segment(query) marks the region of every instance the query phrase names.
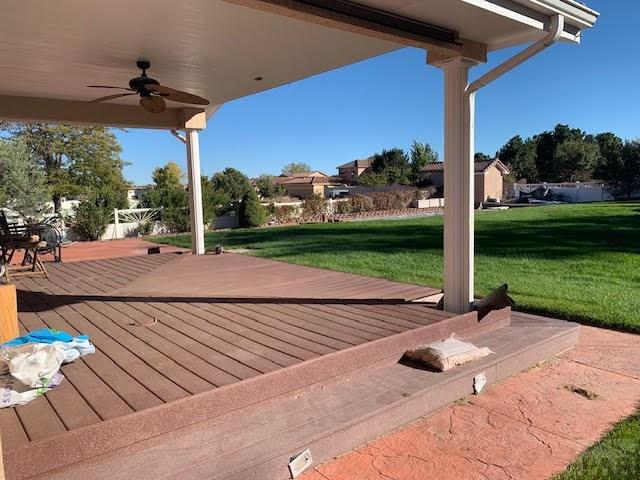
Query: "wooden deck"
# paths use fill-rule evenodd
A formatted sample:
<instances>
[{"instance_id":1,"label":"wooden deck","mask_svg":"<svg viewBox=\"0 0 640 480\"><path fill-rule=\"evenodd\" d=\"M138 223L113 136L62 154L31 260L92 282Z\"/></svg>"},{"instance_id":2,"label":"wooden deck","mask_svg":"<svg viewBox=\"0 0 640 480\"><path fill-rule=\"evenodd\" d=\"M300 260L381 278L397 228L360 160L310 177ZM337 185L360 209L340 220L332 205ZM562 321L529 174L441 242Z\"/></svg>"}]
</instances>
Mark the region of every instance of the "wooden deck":
<instances>
[{"instance_id":1,"label":"wooden deck","mask_svg":"<svg viewBox=\"0 0 640 480\"><path fill-rule=\"evenodd\" d=\"M407 348L456 333L480 335L509 324L509 313L479 324L475 313L458 316L406 301L436 294L434 289L231 254L199 257L174 253L48 265L50 278L24 278L17 282L20 326L23 332L46 326L78 334L89 334L98 351L61 368L66 378L60 386L25 406L0 410L0 429L8 479L47 478L60 468L59 478L82 478L75 475L103 455L126 455L153 442L167 442L181 431L266 408L277 401L388 366L394 365ZM234 457L226 467L236 469L240 457ZM500 335L513 350L508 332ZM554 329L541 329L538 336L544 337ZM102 471L107 477L114 471L110 466ZM94 470L86 478L99 478ZM153 451L167 451L155 445Z\"/></svg>"},{"instance_id":2,"label":"wooden deck","mask_svg":"<svg viewBox=\"0 0 640 480\"><path fill-rule=\"evenodd\" d=\"M34 442L228 385L352 347L438 322L452 316L420 305L406 305L403 300L433 294L432 289L229 254L218 256L196 257L172 253L166 254L48 265L49 278L24 278L17 282L20 326L23 332L46 326L78 334L89 334L98 351L62 368L66 381L43 397L24 406L0 410L0 428L5 451Z\"/></svg>"}]
</instances>

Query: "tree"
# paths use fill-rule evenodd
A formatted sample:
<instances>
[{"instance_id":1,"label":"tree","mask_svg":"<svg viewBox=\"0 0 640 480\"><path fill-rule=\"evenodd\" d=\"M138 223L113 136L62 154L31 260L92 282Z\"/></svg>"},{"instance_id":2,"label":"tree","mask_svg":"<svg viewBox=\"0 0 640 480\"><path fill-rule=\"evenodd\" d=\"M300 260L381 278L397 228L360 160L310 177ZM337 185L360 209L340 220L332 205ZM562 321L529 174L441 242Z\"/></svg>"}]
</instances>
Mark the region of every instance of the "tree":
<instances>
[{"instance_id":1,"label":"tree","mask_svg":"<svg viewBox=\"0 0 640 480\"><path fill-rule=\"evenodd\" d=\"M510 166L513 170L514 168L515 159L519 151L522 147L524 142L520 136L516 135L507 141L503 147L498 151L497 156L504 164Z\"/></svg>"},{"instance_id":2,"label":"tree","mask_svg":"<svg viewBox=\"0 0 640 480\"><path fill-rule=\"evenodd\" d=\"M384 150L380 153L374 155L371 166L371 170L375 173L384 175L386 184L410 184L411 168L408 157L402 149L394 148L389 150Z\"/></svg>"},{"instance_id":3,"label":"tree","mask_svg":"<svg viewBox=\"0 0 640 480\"><path fill-rule=\"evenodd\" d=\"M184 174L178 165L173 162L170 162L163 167L157 167L152 174L152 178L154 181L154 186L146 192L141 201L141 205L146 208L162 208L162 221L170 232L181 232L188 231L190 227L189 206L189 199L187 190L183 186L182 181Z\"/></svg>"},{"instance_id":4,"label":"tree","mask_svg":"<svg viewBox=\"0 0 640 480\"><path fill-rule=\"evenodd\" d=\"M246 227L258 227L264 225L267 221L267 216L266 211L260 202L257 193L251 188L250 190L246 192L242 199L239 210L239 215L240 225Z\"/></svg>"},{"instance_id":5,"label":"tree","mask_svg":"<svg viewBox=\"0 0 640 480\"><path fill-rule=\"evenodd\" d=\"M388 184L387 178L385 174L381 172L375 172L371 169L366 169L358 178L358 184L364 186L371 187L375 187L384 186Z\"/></svg>"},{"instance_id":6,"label":"tree","mask_svg":"<svg viewBox=\"0 0 640 480\"><path fill-rule=\"evenodd\" d=\"M474 161L477 162L491 162L494 158L487 154L480 152L476 152L474 155Z\"/></svg>"},{"instance_id":7,"label":"tree","mask_svg":"<svg viewBox=\"0 0 640 480\"><path fill-rule=\"evenodd\" d=\"M248 191L253 190L253 188L247 176L238 170L230 167L221 172L214 174L211 180L212 188L222 194L226 195L230 202L236 202L242 199Z\"/></svg>"},{"instance_id":8,"label":"tree","mask_svg":"<svg viewBox=\"0 0 640 480\"><path fill-rule=\"evenodd\" d=\"M418 142L414 140L411 147L410 156L411 179L414 184L419 185L428 183L429 178L427 173L423 171L424 167L428 164L438 162L438 154L433 150L429 144Z\"/></svg>"},{"instance_id":9,"label":"tree","mask_svg":"<svg viewBox=\"0 0 640 480\"><path fill-rule=\"evenodd\" d=\"M46 176L44 170L29 153L23 141L19 140L6 140L0 139L0 206L6 206L18 213L24 218L30 219L40 217L48 208L49 191L46 185Z\"/></svg>"},{"instance_id":10,"label":"tree","mask_svg":"<svg viewBox=\"0 0 640 480\"><path fill-rule=\"evenodd\" d=\"M614 179L614 182L618 180L618 172L623 168L623 152L624 144L622 140L613 133L603 133L596 135L595 139L599 147L600 153L600 157L594 171L594 178L602 180L609 180Z\"/></svg>"},{"instance_id":11,"label":"tree","mask_svg":"<svg viewBox=\"0 0 640 480\"><path fill-rule=\"evenodd\" d=\"M0 131L7 136L22 140L31 156L43 167L46 174L46 180L54 205L54 212L60 212L61 200L64 196L83 196L97 189L111 188L125 198L128 186L122 175L123 162L120 158L121 147L112 131L105 127L84 127L63 125L8 123L0 123Z\"/></svg>"},{"instance_id":12,"label":"tree","mask_svg":"<svg viewBox=\"0 0 640 480\"><path fill-rule=\"evenodd\" d=\"M632 141L625 141L622 146L618 165L609 164L611 168L602 179L608 181L608 188L614 196L622 196L629 198L640 189L640 140L634 140Z\"/></svg>"},{"instance_id":13,"label":"tree","mask_svg":"<svg viewBox=\"0 0 640 480\"><path fill-rule=\"evenodd\" d=\"M542 181L554 182L565 181L569 178L585 175L582 166L576 165L576 169L572 171L570 165L564 162L570 157L580 156L578 144L584 142L589 143L593 143L582 130L573 128L566 125L558 124L553 131L548 132L544 132L534 137L537 144L536 153L536 167ZM562 158L558 159L558 147L566 142L574 142L563 148L562 154ZM587 155L593 150L589 147L585 147L582 153Z\"/></svg>"},{"instance_id":14,"label":"tree","mask_svg":"<svg viewBox=\"0 0 640 480\"><path fill-rule=\"evenodd\" d=\"M312 170L311 166L306 163L302 162L294 163L290 163L283 166L282 170L282 174L287 174L304 173L311 172Z\"/></svg>"},{"instance_id":15,"label":"tree","mask_svg":"<svg viewBox=\"0 0 640 480\"><path fill-rule=\"evenodd\" d=\"M600 150L596 143L583 139L571 139L563 142L557 146L555 157L556 170L557 174L555 181L564 181L568 182L577 181L587 181L591 179L591 173L595 167L600 157Z\"/></svg>"},{"instance_id":16,"label":"tree","mask_svg":"<svg viewBox=\"0 0 640 480\"><path fill-rule=\"evenodd\" d=\"M268 199L272 199L286 195L286 191L283 186L275 184L275 178L273 175L263 174L257 178L256 184L260 197Z\"/></svg>"},{"instance_id":17,"label":"tree","mask_svg":"<svg viewBox=\"0 0 640 480\"><path fill-rule=\"evenodd\" d=\"M161 167L157 167L152 174L152 179L156 185L182 185L185 175L179 165L172 161Z\"/></svg>"},{"instance_id":18,"label":"tree","mask_svg":"<svg viewBox=\"0 0 640 480\"><path fill-rule=\"evenodd\" d=\"M535 141L531 139L527 139L525 142L521 143L519 149L515 152L515 156L512 160L511 164L512 180L517 181L523 178L530 182L537 182L540 178L537 168L536 159L536 149L537 145Z\"/></svg>"}]
</instances>

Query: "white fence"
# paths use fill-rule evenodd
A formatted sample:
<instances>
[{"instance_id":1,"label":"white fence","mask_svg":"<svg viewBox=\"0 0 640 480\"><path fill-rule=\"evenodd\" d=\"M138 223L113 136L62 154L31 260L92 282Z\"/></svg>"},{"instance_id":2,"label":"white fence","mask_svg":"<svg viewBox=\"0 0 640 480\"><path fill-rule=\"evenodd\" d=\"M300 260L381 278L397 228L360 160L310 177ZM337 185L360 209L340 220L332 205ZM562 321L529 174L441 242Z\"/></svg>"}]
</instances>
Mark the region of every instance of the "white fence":
<instances>
[{"instance_id":1,"label":"white fence","mask_svg":"<svg viewBox=\"0 0 640 480\"><path fill-rule=\"evenodd\" d=\"M156 234L165 233L164 227L161 221L161 209L126 209L122 210L118 209L114 209L114 221L108 225L106 230L101 240L121 239L138 235L138 231L141 224L149 223L151 227L151 234Z\"/></svg>"},{"instance_id":2,"label":"white fence","mask_svg":"<svg viewBox=\"0 0 640 480\"><path fill-rule=\"evenodd\" d=\"M561 200L572 203L608 201L614 200L614 197L607 191L605 182L581 182L559 183L546 183L513 184L512 190L514 198L519 198L521 193L528 194L540 188L548 189L555 195L559 196Z\"/></svg>"}]
</instances>

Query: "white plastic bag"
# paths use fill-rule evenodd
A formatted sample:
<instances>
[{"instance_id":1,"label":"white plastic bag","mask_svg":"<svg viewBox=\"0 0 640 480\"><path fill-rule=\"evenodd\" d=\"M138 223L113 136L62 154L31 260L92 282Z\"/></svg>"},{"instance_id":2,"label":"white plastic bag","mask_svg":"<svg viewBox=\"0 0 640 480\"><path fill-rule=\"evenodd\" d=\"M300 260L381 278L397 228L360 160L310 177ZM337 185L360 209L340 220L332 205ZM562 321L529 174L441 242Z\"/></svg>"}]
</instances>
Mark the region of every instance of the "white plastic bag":
<instances>
[{"instance_id":1,"label":"white plastic bag","mask_svg":"<svg viewBox=\"0 0 640 480\"><path fill-rule=\"evenodd\" d=\"M10 374L24 385L37 388L42 387L49 387L52 377L59 371L61 365L65 358L63 350L52 344L30 343L23 346L3 348L0 352L0 357L8 367Z\"/></svg>"},{"instance_id":2,"label":"white plastic bag","mask_svg":"<svg viewBox=\"0 0 640 480\"><path fill-rule=\"evenodd\" d=\"M49 380L49 387L41 387L36 389L32 389L24 385L19 382L9 374L0 377L0 408L23 405L42 395L48 391L53 387L59 385L65 377L60 373L55 373Z\"/></svg>"}]
</instances>

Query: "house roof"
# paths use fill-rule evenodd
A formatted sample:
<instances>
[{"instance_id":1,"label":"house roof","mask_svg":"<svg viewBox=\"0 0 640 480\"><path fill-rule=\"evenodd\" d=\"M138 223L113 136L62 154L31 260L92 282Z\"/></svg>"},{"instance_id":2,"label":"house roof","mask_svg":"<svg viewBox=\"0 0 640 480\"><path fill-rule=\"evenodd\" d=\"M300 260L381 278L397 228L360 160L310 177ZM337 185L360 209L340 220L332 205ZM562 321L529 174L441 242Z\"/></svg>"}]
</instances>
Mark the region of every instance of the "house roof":
<instances>
[{"instance_id":1,"label":"house roof","mask_svg":"<svg viewBox=\"0 0 640 480\"><path fill-rule=\"evenodd\" d=\"M289 177L278 177L275 181L276 184L281 185L286 185L323 184L329 184L329 179L325 176L293 176Z\"/></svg>"},{"instance_id":2,"label":"house roof","mask_svg":"<svg viewBox=\"0 0 640 480\"><path fill-rule=\"evenodd\" d=\"M313 171L309 172L289 173L284 173L279 176L278 178L293 178L314 177L323 177L327 178L330 177L326 174L320 171Z\"/></svg>"},{"instance_id":3,"label":"house roof","mask_svg":"<svg viewBox=\"0 0 640 480\"><path fill-rule=\"evenodd\" d=\"M509 173L509 170L507 166L497 158L487 161L474 161L474 173L478 174L486 172L490 167L495 166L504 175ZM444 162L436 162L434 163L430 163L424 166L422 169L423 172L444 172Z\"/></svg>"},{"instance_id":4,"label":"house roof","mask_svg":"<svg viewBox=\"0 0 640 480\"><path fill-rule=\"evenodd\" d=\"M338 169L345 168L366 168L370 167L372 162L373 162L373 156L365 159L357 159L339 166L337 167Z\"/></svg>"}]
</instances>

